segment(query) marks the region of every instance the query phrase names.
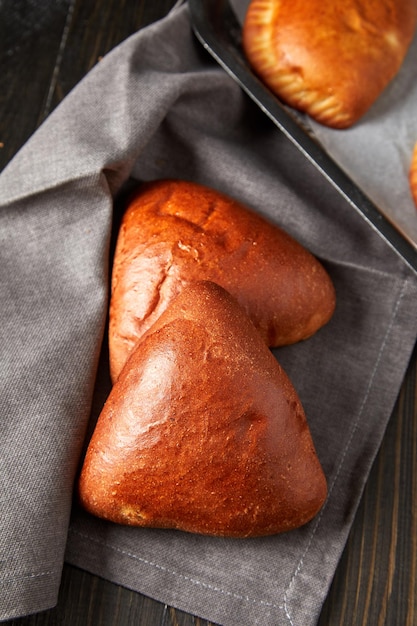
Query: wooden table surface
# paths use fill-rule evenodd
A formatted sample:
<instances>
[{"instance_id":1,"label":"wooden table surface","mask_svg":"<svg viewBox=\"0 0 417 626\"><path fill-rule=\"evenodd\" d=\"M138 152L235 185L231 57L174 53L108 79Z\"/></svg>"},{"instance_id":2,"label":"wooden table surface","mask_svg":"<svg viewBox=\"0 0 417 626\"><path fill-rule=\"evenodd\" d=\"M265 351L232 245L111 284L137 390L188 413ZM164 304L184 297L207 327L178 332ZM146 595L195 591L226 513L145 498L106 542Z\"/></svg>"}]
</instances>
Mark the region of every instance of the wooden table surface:
<instances>
[{"instance_id":1,"label":"wooden table surface","mask_svg":"<svg viewBox=\"0 0 417 626\"><path fill-rule=\"evenodd\" d=\"M416 349L413 356L381 448L371 474L347 544L319 621L319 626L347 625L394 626L417 626L417 478ZM175 0L1 0L0 5L0 64L2 79L0 94L0 171L68 92L98 62L99 58L135 31L164 16ZM6 622L18 626L86 626L123 626L133 624L143 626L208 626L209 622L164 605L66 564L64 568L58 606L50 611Z\"/></svg>"}]
</instances>

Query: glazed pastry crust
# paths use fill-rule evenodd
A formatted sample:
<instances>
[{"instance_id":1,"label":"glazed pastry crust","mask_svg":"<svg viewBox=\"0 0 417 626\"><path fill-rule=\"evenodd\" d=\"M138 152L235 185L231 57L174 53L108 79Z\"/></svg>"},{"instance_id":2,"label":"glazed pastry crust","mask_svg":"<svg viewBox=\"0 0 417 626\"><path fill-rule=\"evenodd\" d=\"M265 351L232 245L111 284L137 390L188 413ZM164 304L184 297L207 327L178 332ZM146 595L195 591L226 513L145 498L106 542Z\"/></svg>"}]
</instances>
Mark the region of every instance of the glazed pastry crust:
<instances>
[{"instance_id":1,"label":"glazed pastry crust","mask_svg":"<svg viewBox=\"0 0 417 626\"><path fill-rule=\"evenodd\" d=\"M215 190L190 182L174 180L161 180L143 184L131 200L123 218L117 242L113 266L109 330L110 365L112 380L116 379L128 356L139 338L158 318L173 298L177 296L185 285L195 280L210 280L224 287L236 298L249 316L269 346L285 345L307 338L329 321L335 308L335 290L329 276L322 265L312 254L281 229L239 203Z\"/></svg>"},{"instance_id":2,"label":"glazed pastry crust","mask_svg":"<svg viewBox=\"0 0 417 626\"><path fill-rule=\"evenodd\" d=\"M315 450L302 405L293 385L237 302L222 288L212 283L197 282L185 288L138 343L115 384L100 416L88 448L79 483L79 494L82 505L92 514L120 524L176 529L214 536L249 537L273 534L290 530L307 523L323 505L327 492L326 480Z\"/></svg>"},{"instance_id":3,"label":"glazed pastry crust","mask_svg":"<svg viewBox=\"0 0 417 626\"><path fill-rule=\"evenodd\" d=\"M359 120L375 101L400 68L416 30L417 16L417 3L412 0L296 0L251 0L243 27L243 47L248 60L263 82L287 104L309 115L318 122L334 128L347 128Z\"/></svg>"}]
</instances>

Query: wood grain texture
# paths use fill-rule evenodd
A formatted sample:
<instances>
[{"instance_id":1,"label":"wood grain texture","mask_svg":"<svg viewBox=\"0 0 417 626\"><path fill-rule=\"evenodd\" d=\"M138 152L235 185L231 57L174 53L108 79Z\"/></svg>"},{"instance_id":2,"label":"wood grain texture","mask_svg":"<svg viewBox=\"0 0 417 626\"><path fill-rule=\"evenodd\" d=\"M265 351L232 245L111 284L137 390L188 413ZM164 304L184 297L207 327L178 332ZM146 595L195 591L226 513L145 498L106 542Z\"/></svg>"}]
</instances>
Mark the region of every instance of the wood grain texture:
<instances>
[{"instance_id":1,"label":"wood grain texture","mask_svg":"<svg viewBox=\"0 0 417 626\"><path fill-rule=\"evenodd\" d=\"M0 66L2 70L2 88L0 92L0 171L35 130L50 109L48 105L49 94L53 84L69 7L69 0L61 0L40 10L27 0L11 0L0 4L0 22L4 36L0 40Z\"/></svg>"},{"instance_id":2,"label":"wood grain texture","mask_svg":"<svg viewBox=\"0 0 417 626\"><path fill-rule=\"evenodd\" d=\"M391 420L365 490L352 530L319 621L319 626L417 626L417 620L417 362L415 350ZM100 0L59 0L34 3L29 0L4 0L0 4L0 22L3 34L0 38L0 65L2 69L3 85L0 97L0 170L4 167L22 145L69 91L104 54L141 27L164 16L175 0ZM57 607L45 613L4 622L7 626L131 626L212 626L210 622L179 611L65 564Z\"/></svg>"},{"instance_id":3,"label":"wood grain texture","mask_svg":"<svg viewBox=\"0 0 417 626\"><path fill-rule=\"evenodd\" d=\"M176 0L145 1L115 0L49 0L39 3L28 0L6 0L0 4L1 31L5 36L0 36L0 64L3 79L0 94L0 171L59 103L92 67L111 49L141 28L165 16Z\"/></svg>"}]
</instances>

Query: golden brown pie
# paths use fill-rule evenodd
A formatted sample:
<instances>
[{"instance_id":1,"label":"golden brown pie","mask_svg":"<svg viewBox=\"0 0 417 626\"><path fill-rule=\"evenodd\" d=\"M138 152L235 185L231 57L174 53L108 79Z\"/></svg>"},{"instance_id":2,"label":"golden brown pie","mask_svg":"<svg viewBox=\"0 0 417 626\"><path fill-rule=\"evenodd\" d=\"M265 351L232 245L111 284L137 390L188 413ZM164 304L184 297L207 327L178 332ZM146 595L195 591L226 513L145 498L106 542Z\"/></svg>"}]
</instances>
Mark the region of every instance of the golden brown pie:
<instances>
[{"instance_id":1,"label":"golden brown pie","mask_svg":"<svg viewBox=\"0 0 417 626\"><path fill-rule=\"evenodd\" d=\"M112 380L116 378L137 340L158 318L169 303L187 283L198 280L208 280L218 283L230 292L244 308L268 345L272 346L285 345L307 338L329 321L335 308L335 291L329 276L321 263L308 251L279 227L233 199L205 186L181 180L160 180L141 185L129 204L123 218L118 237L113 265L109 333L110 361Z\"/></svg>"},{"instance_id":2,"label":"golden brown pie","mask_svg":"<svg viewBox=\"0 0 417 626\"><path fill-rule=\"evenodd\" d=\"M241 307L224 289L210 282L197 282L185 288L138 343L116 382L100 416L88 448L79 483L80 502L92 514L120 524L177 529L208 535L239 537L270 535L299 527L314 517L324 503L327 492L326 480L315 450L302 405L292 384Z\"/></svg>"},{"instance_id":3,"label":"golden brown pie","mask_svg":"<svg viewBox=\"0 0 417 626\"><path fill-rule=\"evenodd\" d=\"M415 32L417 19L417 1L412 0L251 0L243 27L243 47L248 60L264 83L287 104L306 113L322 124L337 128L346 128L356 122L370 107L399 70Z\"/></svg>"}]
</instances>

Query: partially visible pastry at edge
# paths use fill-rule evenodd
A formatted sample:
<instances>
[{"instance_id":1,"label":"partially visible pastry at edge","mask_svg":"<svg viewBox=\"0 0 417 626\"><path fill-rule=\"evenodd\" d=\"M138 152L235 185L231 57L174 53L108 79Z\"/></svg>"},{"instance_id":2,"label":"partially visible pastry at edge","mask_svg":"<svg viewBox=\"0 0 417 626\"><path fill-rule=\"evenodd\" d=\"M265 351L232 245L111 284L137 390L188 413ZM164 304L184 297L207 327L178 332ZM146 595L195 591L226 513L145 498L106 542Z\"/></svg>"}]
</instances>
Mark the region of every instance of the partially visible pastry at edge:
<instances>
[{"instance_id":1,"label":"partially visible pastry at edge","mask_svg":"<svg viewBox=\"0 0 417 626\"><path fill-rule=\"evenodd\" d=\"M413 152L409 172L409 180L410 188L413 199L417 208L417 141L416 143Z\"/></svg>"},{"instance_id":2,"label":"partially visible pastry at edge","mask_svg":"<svg viewBox=\"0 0 417 626\"><path fill-rule=\"evenodd\" d=\"M243 45L246 57L263 82L287 104L306 113L323 125L338 128L347 128L356 122L372 105L399 70L415 33L417 20L417 1L411 0L251 0L243 26Z\"/></svg>"},{"instance_id":3,"label":"partially visible pastry at edge","mask_svg":"<svg viewBox=\"0 0 417 626\"><path fill-rule=\"evenodd\" d=\"M210 280L224 287L237 299L258 329L267 344L271 346L290 344L310 336L331 319L335 306L335 291L329 276L319 261L308 251L285 232L236 201L212 189L190 182L174 180L161 180L142 185L129 204L121 224L114 257L110 306L109 339L111 377L115 380L139 337L155 322L170 302L187 283L197 280Z\"/></svg>"},{"instance_id":4,"label":"partially visible pastry at edge","mask_svg":"<svg viewBox=\"0 0 417 626\"><path fill-rule=\"evenodd\" d=\"M321 508L327 496L326 478L317 456L301 402L290 380L237 302L222 288L210 282L196 282L185 288L138 343L116 382L100 415L86 454L79 482L80 501L86 510L95 515L120 524L175 529L214 536L245 537L269 535L294 529L310 521Z\"/></svg>"}]
</instances>

